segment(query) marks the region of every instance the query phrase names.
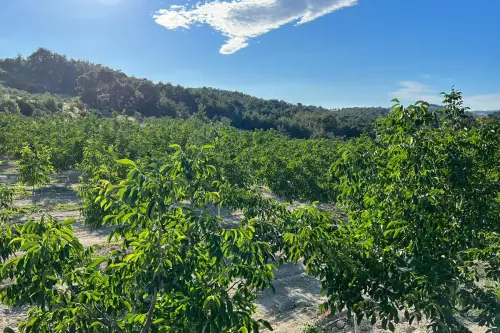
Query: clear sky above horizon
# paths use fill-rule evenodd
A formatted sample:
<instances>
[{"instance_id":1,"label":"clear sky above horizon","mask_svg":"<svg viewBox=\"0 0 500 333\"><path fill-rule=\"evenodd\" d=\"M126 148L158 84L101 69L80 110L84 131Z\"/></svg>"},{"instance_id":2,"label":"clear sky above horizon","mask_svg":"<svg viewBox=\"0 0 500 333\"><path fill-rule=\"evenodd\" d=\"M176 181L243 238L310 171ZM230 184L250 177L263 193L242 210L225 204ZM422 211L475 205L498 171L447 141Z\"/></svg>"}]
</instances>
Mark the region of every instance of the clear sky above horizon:
<instances>
[{"instance_id":1,"label":"clear sky above horizon","mask_svg":"<svg viewBox=\"0 0 500 333\"><path fill-rule=\"evenodd\" d=\"M439 91L449 91L453 85L463 91L466 103L475 110L500 109L500 0L228 0L222 1L164 0L0 0L0 58L11 57L20 53L26 56L39 47L45 47L73 58L85 59L119 69L130 75L192 87L205 86L240 91L263 98L274 98L328 107L361 106L388 106L392 98L397 97L405 103L423 99L433 103L440 103Z\"/></svg>"}]
</instances>

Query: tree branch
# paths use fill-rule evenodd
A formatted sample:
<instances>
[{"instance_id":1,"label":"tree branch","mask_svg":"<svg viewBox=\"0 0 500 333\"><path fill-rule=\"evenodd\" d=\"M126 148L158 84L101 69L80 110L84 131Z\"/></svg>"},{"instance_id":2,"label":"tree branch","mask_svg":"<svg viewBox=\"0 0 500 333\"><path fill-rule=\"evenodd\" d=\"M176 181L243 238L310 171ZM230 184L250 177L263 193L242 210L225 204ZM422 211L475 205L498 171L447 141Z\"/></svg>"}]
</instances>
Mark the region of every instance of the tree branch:
<instances>
[{"instance_id":1,"label":"tree branch","mask_svg":"<svg viewBox=\"0 0 500 333\"><path fill-rule=\"evenodd\" d=\"M106 325L114 328L116 332L121 333L125 333L117 324L116 322L108 318L106 314L101 311L97 306L93 307L93 310L103 317L102 318L94 318L98 321ZM69 290L72 295L76 298L78 298L77 295L74 290L72 284L68 283ZM89 308L86 304L82 303L77 303L83 306L89 313L90 314L93 312L91 308Z\"/></svg>"},{"instance_id":2,"label":"tree branch","mask_svg":"<svg viewBox=\"0 0 500 333\"><path fill-rule=\"evenodd\" d=\"M240 279L241 280L236 280L238 281L234 282L232 286L230 286L230 288L225 291L228 292L233 289L234 286L239 283L243 281Z\"/></svg>"},{"instance_id":3,"label":"tree branch","mask_svg":"<svg viewBox=\"0 0 500 333\"><path fill-rule=\"evenodd\" d=\"M146 322L144 326L141 330L140 333L146 333L148 332L152 322L152 317L156 303L158 290L155 287L151 302L150 306L147 313L147 318Z\"/></svg>"}]
</instances>

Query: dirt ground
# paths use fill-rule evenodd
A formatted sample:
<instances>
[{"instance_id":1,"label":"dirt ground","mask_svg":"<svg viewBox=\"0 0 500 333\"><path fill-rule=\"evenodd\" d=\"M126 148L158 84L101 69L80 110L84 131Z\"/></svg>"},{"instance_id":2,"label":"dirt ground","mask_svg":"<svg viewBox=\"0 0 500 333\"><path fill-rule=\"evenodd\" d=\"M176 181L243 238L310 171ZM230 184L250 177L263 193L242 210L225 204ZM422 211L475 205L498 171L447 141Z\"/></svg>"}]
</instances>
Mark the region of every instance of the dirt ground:
<instances>
[{"instance_id":1,"label":"dirt ground","mask_svg":"<svg viewBox=\"0 0 500 333\"><path fill-rule=\"evenodd\" d=\"M283 333L299 333L307 323L317 322L327 332L354 332L353 328L348 323L347 319L342 317L326 318L318 312L318 307L325 299L320 296L320 282L305 273L305 267L299 263L298 265L286 264L279 267L274 279L275 292L267 290L259 294L257 302L257 309L256 318L263 318L269 321L274 328L274 332ZM102 231L91 230L83 225L78 210L73 208L81 201L75 191L77 176L72 172L55 176L51 185L36 191L37 204L46 209L55 217L62 219L74 218L78 221L74 224L75 232L85 246L91 246L97 244L106 244L107 234L106 230ZM15 328L18 322L24 318L26 309L11 309L0 305L0 331L7 327ZM14 185L17 180L17 165L13 162L5 163L0 166L0 183ZM396 326L396 333L422 333L426 332L424 323L410 327L404 322ZM228 226L237 223L241 218L241 214L233 213L223 209L221 213ZM382 329L378 323L373 326L363 322L360 328L360 332L370 332L374 333L389 332ZM30 206L33 199L29 196L15 198L15 206ZM487 330L471 325L470 328L473 333L483 333ZM71 207L71 210L59 209L57 207ZM38 212L31 215L36 218L42 213Z\"/></svg>"}]
</instances>

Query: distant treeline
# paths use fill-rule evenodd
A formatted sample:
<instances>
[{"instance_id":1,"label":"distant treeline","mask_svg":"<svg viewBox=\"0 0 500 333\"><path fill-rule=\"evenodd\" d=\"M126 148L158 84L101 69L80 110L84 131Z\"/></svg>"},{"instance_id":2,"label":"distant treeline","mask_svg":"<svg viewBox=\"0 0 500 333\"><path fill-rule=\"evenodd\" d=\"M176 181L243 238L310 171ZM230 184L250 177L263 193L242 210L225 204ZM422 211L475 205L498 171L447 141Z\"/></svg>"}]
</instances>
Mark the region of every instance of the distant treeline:
<instances>
[{"instance_id":1,"label":"distant treeline","mask_svg":"<svg viewBox=\"0 0 500 333\"><path fill-rule=\"evenodd\" d=\"M118 70L81 60L74 60L41 47L25 59L20 55L15 58L0 59L0 82L11 89L3 88L0 92L1 104L0 108L5 111L13 110L29 116L46 114L63 110L64 100L72 98L73 105L81 105L87 108L96 110L105 116L109 115L114 111L120 114L138 117L159 117L166 116L180 118L196 117L210 121L225 121L235 127L248 130L259 129L275 129L295 138L358 137L363 133L372 134L373 125L378 116L387 114L388 109L379 107L360 107L329 110L321 107L293 104L278 100L266 100L250 96L239 92L208 88L187 88L169 83L154 83L150 80L131 77ZM45 94L45 96L33 95L29 94Z\"/></svg>"}]
</instances>

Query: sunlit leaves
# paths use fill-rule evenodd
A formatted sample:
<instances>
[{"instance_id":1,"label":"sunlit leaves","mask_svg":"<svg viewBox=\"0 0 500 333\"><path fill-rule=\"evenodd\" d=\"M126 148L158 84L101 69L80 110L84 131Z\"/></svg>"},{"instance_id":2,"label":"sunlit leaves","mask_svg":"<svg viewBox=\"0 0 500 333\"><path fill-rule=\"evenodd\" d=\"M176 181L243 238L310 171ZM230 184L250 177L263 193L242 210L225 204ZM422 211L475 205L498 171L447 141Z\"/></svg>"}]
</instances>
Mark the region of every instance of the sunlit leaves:
<instances>
[{"instance_id":1,"label":"sunlit leaves","mask_svg":"<svg viewBox=\"0 0 500 333\"><path fill-rule=\"evenodd\" d=\"M34 189L42 185L50 183L50 179L49 175L55 172L52 164L50 160L50 151L48 147L42 146L35 146L26 144L21 151L21 158L19 162L19 181L23 184L30 186Z\"/></svg>"},{"instance_id":2,"label":"sunlit leaves","mask_svg":"<svg viewBox=\"0 0 500 333\"><path fill-rule=\"evenodd\" d=\"M496 291L478 288L472 296L460 290L472 287L479 274L473 270L479 263L470 255L480 248L489 249L481 257L481 263L499 268L497 258L489 251L494 247L492 239L484 236L498 233L499 207L497 200L500 187L498 177L491 177L498 172L498 165L491 160L492 155L498 157L498 149L494 152L487 147L498 146L499 140L485 134L492 125L479 123L474 126L464 113L459 93L453 91L444 97L446 105L443 111L436 113L429 111L427 103L420 101L405 108L397 100L389 115L380 121L376 141L366 138L351 142L342 149L342 157L332 168L340 180L338 187L341 201L349 211L351 220L346 224L349 237L354 237L364 248L354 255L355 270L346 269L338 273L328 266L324 287L331 300L368 316L375 314L382 319L382 327L393 330L397 321L397 310L404 308L410 321L419 320L424 316L431 320L430 328L436 332L457 332L466 330L457 318L459 308L465 304L479 312L483 323L492 326L497 315L492 309L498 307L500 300ZM347 291L340 289L340 285L348 286ZM486 301L490 306L484 307Z\"/></svg>"},{"instance_id":3,"label":"sunlit leaves","mask_svg":"<svg viewBox=\"0 0 500 333\"><path fill-rule=\"evenodd\" d=\"M276 267L271 264L275 256L270 245L256 237L256 228L251 223L224 230L219 219L209 214L207 205L217 204L221 197L218 193L230 187L219 188L221 182L214 182L217 172L208 162L204 154L210 147L196 150L193 146L192 151L177 150L165 164L140 167L134 162L123 159L117 163L125 168L126 179L102 186L93 202L107 211L102 223L115 226L109 236L120 241L120 248L96 257L92 248L85 250L71 231L71 220L60 222L48 217L19 226L8 240L11 252L20 251L23 255L6 260L1 267L2 277L16 278L14 282L2 292L2 303L12 305L30 304L33 308L29 311L27 321L20 326L25 332L65 332L69 331L96 332L107 330L115 332L162 331L229 332L242 328L252 331L271 326L267 321L253 319L256 291L269 287Z\"/></svg>"}]
</instances>

